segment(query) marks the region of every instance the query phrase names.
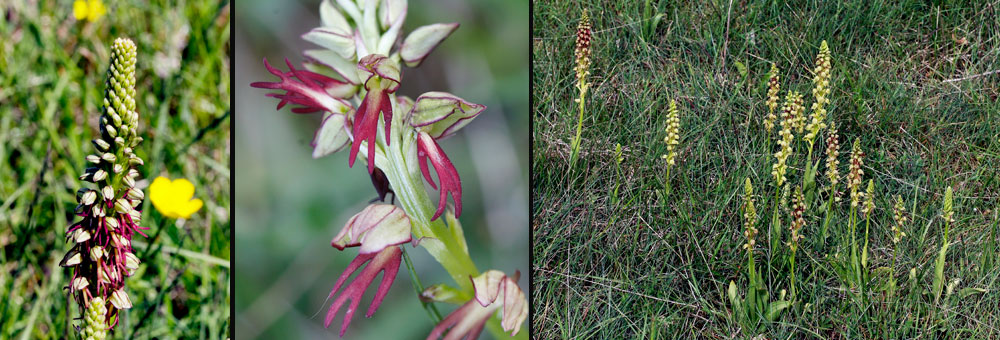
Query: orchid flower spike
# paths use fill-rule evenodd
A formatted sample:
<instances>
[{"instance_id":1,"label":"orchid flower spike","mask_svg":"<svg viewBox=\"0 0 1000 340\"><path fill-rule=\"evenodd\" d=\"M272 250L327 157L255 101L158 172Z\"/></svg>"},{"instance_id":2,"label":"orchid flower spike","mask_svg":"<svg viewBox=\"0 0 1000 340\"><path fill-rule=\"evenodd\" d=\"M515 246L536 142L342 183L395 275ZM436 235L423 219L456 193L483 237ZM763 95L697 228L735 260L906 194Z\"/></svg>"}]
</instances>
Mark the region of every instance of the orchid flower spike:
<instances>
[{"instance_id":1,"label":"orchid flower spike","mask_svg":"<svg viewBox=\"0 0 1000 340\"><path fill-rule=\"evenodd\" d=\"M141 218L139 208L145 195L136 186L135 179L139 173L134 167L144 164L134 151L142 140L138 133L138 114L135 101L135 84L136 46L130 39L117 38L111 48L111 60L107 75L103 114L100 118L101 136L93 141L96 153L86 157L86 161L93 164L79 179L93 184L95 188L81 188L77 193L78 206L75 211L82 219L70 226L66 232L67 240L74 244L59 265L74 268L68 289L85 315L83 331L84 337L103 338L107 330L117 325L119 310L132 308L132 303L125 289L125 277L132 276L139 267L140 261L134 254L131 242L134 233L142 233L139 223Z\"/></svg>"}]
</instances>

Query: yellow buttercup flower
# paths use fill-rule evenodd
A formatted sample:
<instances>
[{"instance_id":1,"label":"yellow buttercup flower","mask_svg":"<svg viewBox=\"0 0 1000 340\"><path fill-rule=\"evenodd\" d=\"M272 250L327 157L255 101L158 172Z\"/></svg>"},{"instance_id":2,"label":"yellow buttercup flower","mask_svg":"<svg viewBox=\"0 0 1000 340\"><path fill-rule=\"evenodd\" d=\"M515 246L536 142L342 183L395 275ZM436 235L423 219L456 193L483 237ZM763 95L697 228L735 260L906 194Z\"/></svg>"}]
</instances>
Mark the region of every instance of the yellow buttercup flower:
<instances>
[{"instance_id":1,"label":"yellow buttercup flower","mask_svg":"<svg viewBox=\"0 0 1000 340\"><path fill-rule=\"evenodd\" d=\"M92 22L97 20L106 13L106 8L102 0L77 0L74 2L73 11L74 16L78 21L87 20Z\"/></svg>"},{"instance_id":2,"label":"yellow buttercup flower","mask_svg":"<svg viewBox=\"0 0 1000 340\"><path fill-rule=\"evenodd\" d=\"M194 187L191 182L183 178L179 178L173 181L162 176L155 179L149 188L149 197L155 208L163 215L170 218L188 218L202 207L203 203L201 199L192 199L194 194Z\"/></svg>"}]
</instances>

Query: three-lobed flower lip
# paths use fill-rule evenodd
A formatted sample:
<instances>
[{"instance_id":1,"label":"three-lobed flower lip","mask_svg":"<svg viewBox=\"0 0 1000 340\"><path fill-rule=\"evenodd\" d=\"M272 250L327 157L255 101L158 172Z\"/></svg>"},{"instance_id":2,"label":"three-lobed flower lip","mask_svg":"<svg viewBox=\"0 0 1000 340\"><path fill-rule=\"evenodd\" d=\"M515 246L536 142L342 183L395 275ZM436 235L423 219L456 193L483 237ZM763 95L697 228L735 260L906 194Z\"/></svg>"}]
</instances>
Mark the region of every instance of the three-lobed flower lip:
<instances>
[{"instance_id":1,"label":"three-lobed flower lip","mask_svg":"<svg viewBox=\"0 0 1000 340\"><path fill-rule=\"evenodd\" d=\"M425 132L418 132L417 142L418 144L418 162L425 180L435 189L439 189L431 177L427 164L428 158L437 173L440 184L438 209L431 219L432 221L441 216L445 209L447 202L447 194L451 194L456 207L455 212L455 216L460 216L462 208L462 203L461 199L462 195L461 181L456 169L450 160L437 143L434 138Z\"/></svg>"},{"instance_id":2,"label":"three-lobed flower lip","mask_svg":"<svg viewBox=\"0 0 1000 340\"><path fill-rule=\"evenodd\" d=\"M355 115L352 132L354 140L351 146L349 157L349 167L353 167L362 142L363 141L367 142L367 155L368 171L370 174L374 171L375 165L375 150L377 135L378 133L377 128L380 112L384 117L385 137L386 145L389 145L391 138L389 138L391 130L392 112L392 104L387 91L380 88L372 88L366 94Z\"/></svg>"},{"instance_id":3,"label":"three-lobed flower lip","mask_svg":"<svg viewBox=\"0 0 1000 340\"><path fill-rule=\"evenodd\" d=\"M300 105L301 107L291 109L295 113L310 113L324 111L339 113L347 111L351 106L345 99L354 95L356 89L354 85L310 71L296 69L286 57L285 61L290 70L286 73L270 65L266 58L262 61L269 72L281 79L277 82L251 82L251 87L280 90L285 90L286 94L274 93L265 94L268 96L280 99L276 109L280 109L289 103Z\"/></svg>"},{"instance_id":4,"label":"three-lobed flower lip","mask_svg":"<svg viewBox=\"0 0 1000 340\"><path fill-rule=\"evenodd\" d=\"M337 313L347 300L352 300L345 314L339 335L343 337L366 289L372 283L379 272L383 272L383 276L375 295L365 317L371 317L381 304L396 278L401 263L402 251L398 246L390 246L376 253L360 254L351 262L339 278L328 298L337 296L325 317L324 326L328 328ZM337 292L351 275L365 262L369 263L348 286L338 295Z\"/></svg>"}]
</instances>

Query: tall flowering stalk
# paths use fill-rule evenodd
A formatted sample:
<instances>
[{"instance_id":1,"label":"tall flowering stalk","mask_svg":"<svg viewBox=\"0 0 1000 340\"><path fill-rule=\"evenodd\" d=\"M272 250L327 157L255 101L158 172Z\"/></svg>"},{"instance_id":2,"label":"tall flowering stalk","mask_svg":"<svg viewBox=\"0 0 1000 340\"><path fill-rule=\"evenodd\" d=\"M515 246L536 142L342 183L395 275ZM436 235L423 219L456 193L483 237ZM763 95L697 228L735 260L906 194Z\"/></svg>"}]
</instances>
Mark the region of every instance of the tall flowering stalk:
<instances>
[{"instance_id":1,"label":"tall flowering stalk","mask_svg":"<svg viewBox=\"0 0 1000 340\"><path fill-rule=\"evenodd\" d=\"M782 311L791 305L791 301L785 300L785 291L782 290L777 300L771 300L767 288L756 269L753 255L757 230L755 226L757 221L757 212L755 207L751 180L747 177L744 187L744 198L742 207L744 219L744 235L747 239L747 243L743 247L747 252L747 272L748 284L745 297L741 298L738 293L735 281L730 281L727 293L733 310L733 314L748 334L756 331L762 320L773 321L779 317Z\"/></svg>"},{"instance_id":2,"label":"tall flowering stalk","mask_svg":"<svg viewBox=\"0 0 1000 340\"><path fill-rule=\"evenodd\" d=\"M101 136L93 141L96 153L85 157L92 164L79 179L94 184L94 188L82 188L77 193L78 205L74 212L83 219L69 226L66 237L74 245L61 262L61 266L74 268L69 289L84 316L83 336L101 340L105 337L106 331L117 324L120 311L131 308L132 303L125 289L125 278L133 275L140 263L131 246L133 234L140 231L141 212L137 209L144 197L143 192L134 186L138 172L135 167L144 163L133 151L142 140L138 135L138 114L135 110L135 77L136 47L130 39L117 38L111 48L111 61L107 74L103 111L100 121Z\"/></svg>"},{"instance_id":3,"label":"tall flowering stalk","mask_svg":"<svg viewBox=\"0 0 1000 340\"><path fill-rule=\"evenodd\" d=\"M814 163L812 160L812 153L815 141L819 134L827 125L825 121L827 113L826 104L829 103L828 95L830 91L829 83L831 70L830 58L830 51L827 42L824 40L821 44L820 50L816 58L816 65L813 79L814 87L812 91L815 101L812 105L811 109L812 111L810 123L806 126L803 138L807 143L806 164L805 174L803 177L803 187L805 191L807 202L811 203L814 196L816 186L815 181L819 160Z\"/></svg>"},{"instance_id":4,"label":"tall flowering stalk","mask_svg":"<svg viewBox=\"0 0 1000 340\"><path fill-rule=\"evenodd\" d=\"M792 141L794 140L793 130L797 121L796 114L800 109L802 96L798 92L792 91L786 95L786 99L782 109L782 113L781 130L779 131L778 150L774 155L776 161L772 166L772 174L775 180L775 205L772 216L771 237L771 247L772 253L776 250L780 239L781 229L779 215L779 209L783 204L776 204L779 200L781 191L786 182L787 160L793 151Z\"/></svg>"},{"instance_id":5,"label":"tall flowering stalk","mask_svg":"<svg viewBox=\"0 0 1000 340\"><path fill-rule=\"evenodd\" d=\"M816 58L816 64L813 81L814 84L813 93L815 100L811 107L812 113L810 122L806 129L808 131L804 138L807 142L809 147L809 152L807 155L811 157L811 153L814 141L822 129L826 127L825 119L827 112L825 106L830 102L828 97L830 90L829 83L831 75L831 57L829 48L827 43L824 39L821 44L820 50Z\"/></svg>"},{"instance_id":6,"label":"tall flowering stalk","mask_svg":"<svg viewBox=\"0 0 1000 340\"><path fill-rule=\"evenodd\" d=\"M679 144L680 122L677 106L675 100L670 100L669 107L667 114L667 125L665 130L667 134L663 141L667 146L667 153L660 157L666 161L665 194L669 195L671 186L670 183L670 170L675 165L676 153L677 155L676 149Z\"/></svg>"},{"instance_id":7,"label":"tall flowering stalk","mask_svg":"<svg viewBox=\"0 0 1000 340\"><path fill-rule=\"evenodd\" d=\"M579 150L581 141L582 125L585 109L585 99L591 85L586 78L590 75L592 30L588 11L584 9L581 19L578 25L576 33L575 52L575 71L577 83L578 96L575 100L579 107L578 123L575 136L571 144L570 168L573 167L579 155Z\"/></svg>"},{"instance_id":8,"label":"tall flowering stalk","mask_svg":"<svg viewBox=\"0 0 1000 340\"><path fill-rule=\"evenodd\" d=\"M330 244L339 250L357 246L358 254L339 278L329 296L333 301L323 323L328 327L343 307L347 306L339 333L344 335L365 291L380 273L384 274L365 316L372 317L396 279L403 257L402 247L407 243L422 246L448 271L457 286L435 285L433 289L450 292L448 299L430 301L467 304L436 326L429 339L443 334L448 338L458 338L488 328L497 339L509 333L524 339L527 333L517 331L527 316L526 298L516 283L517 275L480 274L469 254L459 217L462 210L462 188L459 173L437 141L454 134L485 110L485 106L473 103L447 92L427 92L414 99L397 94L402 80L401 66L416 67L439 44L458 27L458 23L425 25L416 29L399 42L408 4L405 0L364 1L357 5L351 1L323 2L319 8L323 25L302 36L325 49L305 51L307 69L297 69L286 60L289 71L281 71L264 61L265 66L280 81L251 83L253 87L285 91L267 95L279 99L278 109L289 103L299 105L291 111L297 113L322 112L323 121L313 140L313 157L321 157L349 148L348 167L361 156L381 201L391 191L399 205L380 203L371 204L349 220ZM437 194L436 203L424 187L424 180ZM348 281L354 272L360 272L353 280ZM448 205L449 194L454 204Z\"/></svg>"},{"instance_id":9,"label":"tall flowering stalk","mask_svg":"<svg viewBox=\"0 0 1000 340\"><path fill-rule=\"evenodd\" d=\"M851 239L851 262L855 277L854 283L860 283L861 279L861 270L856 239L857 221L857 213L863 194L860 190L863 173L863 159L865 155L860 146L860 140L856 138L853 144L849 166L848 181L848 185L851 201L850 212L849 231Z\"/></svg>"},{"instance_id":10,"label":"tall flowering stalk","mask_svg":"<svg viewBox=\"0 0 1000 340\"><path fill-rule=\"evenodd\" d=\"M830 131L826 139L827 145L826 150L826 170L825 174L829 182L827 204L822 231L822 239L825 240L827 236L828 226L832 216L832 209L834 201L839 202L840 198L837 186L839 182L839 146L840 148L838 131L833 123L830 124Z\"/></svg>"}]
</instances>

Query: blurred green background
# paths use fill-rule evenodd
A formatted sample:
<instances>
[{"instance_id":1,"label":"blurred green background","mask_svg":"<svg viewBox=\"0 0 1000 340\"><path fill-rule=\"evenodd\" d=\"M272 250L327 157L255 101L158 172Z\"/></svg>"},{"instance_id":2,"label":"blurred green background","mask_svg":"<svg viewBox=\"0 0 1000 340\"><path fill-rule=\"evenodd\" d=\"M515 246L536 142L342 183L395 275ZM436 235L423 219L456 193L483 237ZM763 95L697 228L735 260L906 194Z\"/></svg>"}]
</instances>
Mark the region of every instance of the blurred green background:
<instances>
[{"instance_id":1,"label":"blurred green background","mask_svg":"<svg viewBox=\"0 0 1000 340\"><path fill-rule=\"evenodd\" d=\"M130 37L138 47L136 98L140 133L146 140L135 151L145 162L137 185L144 190L155 176L189 179L196 186L195 197L204 200L204 207L183 223L163 217L146 199L141 223L149 237L136 236L132 242L143 265L126 283L134 307L123 314L113 339L186 338L227 339L230 328L230 100L230 10L228 1L104 1L108 13L93 22L75 20L72 1L0 1L0 339L56 339L77 338L73 331L80 313L63 288L67 286L72 272L57 265L71 245L64 240L65 228L80 218L73 215L76 190L86 185L76 178L86 167L85 156L94 152L90 140L99 135L97 126L112 42L117 37Z\"/></svg>"},{"instance_id":2,"label":"blurred green background","mask_svg":"<svg viewBox=\"0 0 1000 340\"><path fill-rule=\"evenodd\" d=\"M318 0L302 1L242 1L236 8L236 105L238 109L236 177L236 246L237 252L236 325L239 338L334 338L343 312L328 331L321 325L330 302L325 300L338 276L358 252L354 248L340 252L330 246L330 241L352 215L360 211L375 195L364 167L347 168L347 151L316 160L312 159L310 143L321 116L292 114L287 108L275 112L276 99L265 97L266 91L249 87L250 82L276 80L261 64L264 57L284 70L283 57L300 67L304 50L319 48L301 39L301 35L320 25ZM458 134L440 142L461 175L464 190L462 220L472 257L480 270L497 269L510 273L522 271L521 287L527 292L528 248L527 186L528 136L528 2L504 0L471 1L447 0L410 0L404 34L419 26L440 22L458 22L461 26L416 69L404 68L400 93L414 98L425 91L446 91L487 106L487 110ZM424 339L434 324L421 307L404 266L383 305L371 320L363 317L375 289L370 288L345 336L349 338L382 339ZM407 247L423 284L452 283L444 270L423 249ZM443 316L454 308L439 304Z\"/></svg>"}]
</instances>

